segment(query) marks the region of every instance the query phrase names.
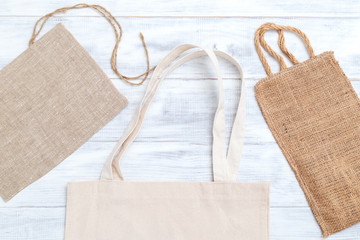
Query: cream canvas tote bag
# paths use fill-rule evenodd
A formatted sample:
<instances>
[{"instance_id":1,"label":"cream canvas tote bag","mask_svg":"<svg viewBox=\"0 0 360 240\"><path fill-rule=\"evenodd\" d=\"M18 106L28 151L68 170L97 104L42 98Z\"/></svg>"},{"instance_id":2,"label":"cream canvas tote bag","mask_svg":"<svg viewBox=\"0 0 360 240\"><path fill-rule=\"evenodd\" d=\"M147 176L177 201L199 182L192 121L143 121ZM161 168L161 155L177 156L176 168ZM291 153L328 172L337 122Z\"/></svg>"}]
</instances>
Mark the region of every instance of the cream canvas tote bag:
<instances>
[{"instance_id":1,"label":"cream canvas tote bag","mask_svg":"<svg viewBox=\"0 0 360 240\"><path fill-rule=\"evenodd\" d=\"M240 65L230 56L220 51L203 50L187 54L168 68L170 64L180 55L186 51L198 47L188 44L179 46L170 52L160 63L155 70L142 101L119 142L109 157L102 172L101 180L88 182L72 182L68 184L68 192L65 240L111 240L115 239L136 240L198 240L202 239L211 240L235 240L243 239L260 240L269 239L268 219L269 209L269 183L236 183L242 150L245 125L245 84L242 78L241 96L231 135L227 155L226 153L223 81L220 72L218 61L215 54L233 63L241 73ZM127 147L132 143L140 129L147 109L155 94L161 82L167 74L183 63L193 58L209 55L218 75L219 95L218 107L214 118L213 131L213 166L214 182L124 182L120 169L119 162Z\"/></svg>"}]
</instances>

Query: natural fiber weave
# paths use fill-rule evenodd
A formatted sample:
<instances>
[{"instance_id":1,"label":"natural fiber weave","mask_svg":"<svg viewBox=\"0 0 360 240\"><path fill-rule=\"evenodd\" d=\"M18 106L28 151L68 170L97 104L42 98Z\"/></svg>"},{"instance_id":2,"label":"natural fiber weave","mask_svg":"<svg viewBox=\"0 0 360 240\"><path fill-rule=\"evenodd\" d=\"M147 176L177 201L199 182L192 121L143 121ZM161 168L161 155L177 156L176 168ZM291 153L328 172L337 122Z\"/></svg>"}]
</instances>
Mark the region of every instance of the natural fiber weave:
<instances>
[{"instance_id":1,"label":"natural fiber weave","mask_svg":"<svg viewBox=\"0 0 360 240\"><path fill-rule=\"evenodd\" d=\"M312 58L300 64L294 57L290 57L284 45L282 30L290 30L306 37L299 29L268 23L261 26L256 33L255 42L260 57L269 76L259 81L255 87L257 100L270 129L292 168L305 194L311 208L323 232L324 237L344 229L360 221L360 101L350 82L341 69L332 52L326 52L315 56L309 42L306 43ZM279 31L279 44L284 53L290 58L295 65L288 68L283 65L280 73L272 74L269 66L261 50L260 44L272 55L280 61L280 56L275 54L265 42L263 37L266 31L271 29Z\"/></svg>"},{"instance_id":2,"label":"natural fiber weave","mask_svg":"<svg viewBox=\"0 0 360 240\"><path fill-rule=\"evenodd\" d=\"M120 112L127 105L127 100L116 89L101 69L85 50L61 24L59 24L35 43L12 62L0 71L0 196L6 201L10 199L21 190L44 175L71 154L103 126Z\"/></svg>"}]
</instances>

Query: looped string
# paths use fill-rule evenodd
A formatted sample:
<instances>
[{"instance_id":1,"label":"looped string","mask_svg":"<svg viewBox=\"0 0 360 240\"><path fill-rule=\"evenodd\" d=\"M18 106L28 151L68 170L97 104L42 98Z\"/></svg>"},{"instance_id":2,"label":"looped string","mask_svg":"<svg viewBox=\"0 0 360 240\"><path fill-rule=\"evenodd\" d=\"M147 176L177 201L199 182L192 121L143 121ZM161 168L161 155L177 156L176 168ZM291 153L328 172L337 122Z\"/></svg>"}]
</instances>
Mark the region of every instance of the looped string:
<instances>
[{"instance_id":1,"label":"looped string","mask_svg":"<svg viewBox=\"0 0 360 240\"><path fill-rule=\"evenodd\" d=\"M90 8L95 10L105 17L112 26L114 30L116 38L116 42L114 48L112 52L111 61L111 66L116 75L120 77L123 80L131 85L141 85L146 79L151 71L155 69L156 66L150 68L150 64L148 50L143 36L140 31L140 37L145 50L147 65L147 70L143 73L137 76L131 77L126 76L122 74L118 71L117 64L117 53L120 41L122 37L123 31L121 26L114 16L108 11L103 7L99 5L92 5L81 3L82 4L77 4L73 6L69 7L60 8L52 12L45 15L36 21L33 31L32 36L29 41L29 47L34 43L36 38L40 33L48 19L54 15L58 13L64 13L71 9L77 9ZM139 78L143 77L141 81L136 83L128 80L140 79ZM40 27L38 28L39 23Z\"/></svg>"},{"instance_id":2,"label":"looped string","mask_svg":"<svg viewBox=\"0 0 360 240\"><path fill-rule=\"evenodd\" d=\"M279 36L278 40L278 44L283 53L291 60L293 64L298 64L299 62L294 56L294 55L289 52L285 45L285 41L284 37L283 30L291 31L299 35L304 41L311 58L315 57L314 52L309 40L305 34L300 30L296 28L289 26L283 26L272 23L265 23L258 28L255 34L255 46L260 59L266 71L267 75L272 75L271 69L267 61L263 52L262 51L261 47L265 49L268 53L278 60L280 64L281 70L287 68L283 58L272 49L266 42L264 38L265 33L269 30L277 30Z\"/></svg>"}]
</instances>

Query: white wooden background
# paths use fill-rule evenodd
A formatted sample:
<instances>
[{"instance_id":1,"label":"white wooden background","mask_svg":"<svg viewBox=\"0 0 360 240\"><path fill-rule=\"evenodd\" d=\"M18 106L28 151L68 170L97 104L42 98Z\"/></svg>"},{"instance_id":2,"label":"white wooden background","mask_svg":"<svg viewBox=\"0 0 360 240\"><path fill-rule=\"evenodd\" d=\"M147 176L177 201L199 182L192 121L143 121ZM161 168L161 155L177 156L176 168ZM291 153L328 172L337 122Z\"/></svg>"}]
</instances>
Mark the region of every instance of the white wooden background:
<instances>
[{"instance_id":1,"label":"white wooden background","mask_svg":"<svg viewBox=\"0 0 360 240\"><path fill-rule=\"evenodd\" d=\"M271 134L262 116L254 96L254 85L265 73L256 53L253 42L254 31L263 23L270 22L298 27L307 34L317 54L327 50L334 50L336 58L360 95L360 2L355 0L297 0L270 1L266 0L183 0L179 1L159 0L104 0L87 2L101 4L117 17L124 29L124 39L120 45L119 66L123 73L130 74L140 73L144 68L144 53L137 32L142 31L147 41L152 65L156 64L169 50L182 43L191 43L226 51L236 58L243 67L247 90L247 121L246 138L239 177L239 181L271 181L270 239L322 239L320 230L293 173ZM44 33L61 21L86 49L112 80L116 86L130 101L129 106L72 155L47 175L27 188L6 204L0 200L0 240L20 240L63 239L64 233L66 197L66 182L98 179L104 161L127 124L144 91L144 87L130 87L115 77L110 67L109 58L114 42L113 32L108 23L93 10L78 10L54 18L45 26ZM180 68L165 80L151 106L140 134L126 156L123 166L125 176L128 180L177 181L208 181L212 180L210 164L211 123L216 103L216 89L213 72L209 62L201 58ZM54 1L34 0L0 0L0 68L4 67L25 49L35 21L42 15L60 7L69 6L79 2L71 0ZM232 121L240 87L235 69L223 62L223 71L226 81L226 97L228 120ZM295 35L286 34L289 49L301 60L308 59L304 46ZM360 223L329 238L341 240L360 239ZM272 46L276 45L276 35L270 32L266 37ZM279 68L273 59L271 65L275 71Z\"/></svg>"}]
</instances>

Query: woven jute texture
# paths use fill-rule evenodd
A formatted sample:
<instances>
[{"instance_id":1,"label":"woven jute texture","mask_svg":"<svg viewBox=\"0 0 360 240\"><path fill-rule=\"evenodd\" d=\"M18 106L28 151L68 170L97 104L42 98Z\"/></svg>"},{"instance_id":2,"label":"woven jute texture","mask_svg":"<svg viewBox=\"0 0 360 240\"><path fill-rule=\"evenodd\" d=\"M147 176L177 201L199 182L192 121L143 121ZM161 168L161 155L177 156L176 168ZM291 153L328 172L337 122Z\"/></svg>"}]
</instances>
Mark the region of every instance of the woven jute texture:
<instances>
[{"instance_id":1,"label":"woven jute texture","mask_svg":"<svg viewBox=\"0 0 360 240\"><path fill-rule=\"evenodd\" d=\"M360 221L360 104L359 99L350 82L335 59L333 52L326 52L315 56L307 38L300 30L290 27L268 23L261 26L256 33L255 38L256 48L269 76L259 81L255 87L257 100L269 127L278 144L292 168L305 194L309 204L322 230L324 237L344 229ZM287 50L284 44L283 29L298 33L305 41L311 56L309 60L299 63ZM269 30L277 30L279 34L279 46L295 65L287 68L281 57L273 52L264 40L264 33ZM272 74L259 44L281 62L282 70L278 73Z\"/></svg>"},{"instance_id":2,"label":"woven jute texture","mask_svg":"<svg viewBox=\"0 0 360 240\"><path fill-rule=\"evenodd\" d=\"M41 177L61 162L78 148L125 107L127 103L126 98L121 95L101 69L85 50L63 26L59 24L40 39L8 65L0 73L0 196L6 201L10 199L21 190Z\"/></svg>"}]
</instances>

